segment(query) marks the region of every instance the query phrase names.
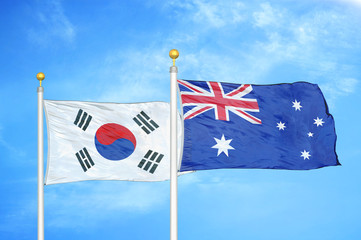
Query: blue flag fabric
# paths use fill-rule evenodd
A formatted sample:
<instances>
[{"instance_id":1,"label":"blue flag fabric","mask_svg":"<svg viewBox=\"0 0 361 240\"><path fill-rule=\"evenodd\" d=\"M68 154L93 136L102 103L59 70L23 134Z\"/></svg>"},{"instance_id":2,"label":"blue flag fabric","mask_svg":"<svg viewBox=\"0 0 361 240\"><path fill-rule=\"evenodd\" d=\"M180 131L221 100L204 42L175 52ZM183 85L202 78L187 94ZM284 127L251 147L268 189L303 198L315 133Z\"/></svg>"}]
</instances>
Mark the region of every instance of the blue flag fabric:
<instances>
[{"instance_id":1,"label":"blue flag fabric","mask_svg":"<svg viewBox=\"0 0 361 240\"><path fill-rule=\"evenodd\" d=\"M333 117L329 114L327 104L318 85L304 82L299 82L291 84L256 85L182 80L177 80L182 101L184 124L184 147L181 171L201 170L227 168L248 168L305 170L331 166L340 165L335 149L336 139L335 127Z\"/></svg>"}]
</instances>

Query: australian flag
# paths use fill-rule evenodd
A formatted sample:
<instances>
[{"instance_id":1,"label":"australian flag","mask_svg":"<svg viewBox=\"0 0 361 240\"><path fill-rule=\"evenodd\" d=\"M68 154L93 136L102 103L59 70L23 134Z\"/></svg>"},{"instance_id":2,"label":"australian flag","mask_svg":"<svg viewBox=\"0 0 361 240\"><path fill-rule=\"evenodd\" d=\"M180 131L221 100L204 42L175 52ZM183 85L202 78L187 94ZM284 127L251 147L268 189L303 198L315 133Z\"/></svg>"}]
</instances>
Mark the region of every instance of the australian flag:
<instances>
[{"instance_id":1,"label":"australian flag","mask_svg":"<svg viewBox=\"0 0 361 240\"><path fill-rule=\"evenodd\" d=\"M305 82L299 82L291 84L260 85L240 84L183 80L178 80L178 84L182 102L184 125L184 147L181 171L201 170L227 168L248 168L305 170L331 166L340 165L335 149L336 139L334 120L328 109L325 99L318 85Z\"/></svg>"}]
</instances>

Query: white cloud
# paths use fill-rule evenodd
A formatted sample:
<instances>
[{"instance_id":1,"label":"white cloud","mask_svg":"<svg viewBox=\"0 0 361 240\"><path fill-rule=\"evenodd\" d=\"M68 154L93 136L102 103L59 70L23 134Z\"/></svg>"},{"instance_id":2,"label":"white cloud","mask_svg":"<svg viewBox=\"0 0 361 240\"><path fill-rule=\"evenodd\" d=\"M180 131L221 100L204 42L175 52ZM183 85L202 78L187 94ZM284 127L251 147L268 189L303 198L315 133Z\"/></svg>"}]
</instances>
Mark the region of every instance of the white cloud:
<instances>
[{"instance_id":1,"label":"white cloud","mask_svg":"<svg viewBox=\"0 0 361 240\"><path fill-rule=\"evenodd\" d=\"M229 0L225 1L218 1L196 0L187 0L185 1L175 0L172 1L167 1L165 7L168 9L175 8L179 8L187 11L188 17L183 19L191 18L194 23L201 24L207 27L221 28L229 24L237 24L245 20L243 15L244 9L244 5L242 2Z\"/></svg>"},{"instance_id":2,"label":"white cloud","mask_svg":"<svg viewBox=\"0 0 361 240\"><path fill-rule=\"evenodd\" d=\"M316 40L313 32L313 28L311 26L305 25L301 25L303 26L298 26L293 29L293 32L298 43L302 45L310 44L311 43Z\"/></svg>"},{"instance_id":3,"label":"white cloud","mask_svg":"<svg viewBox=\"0 0 361 240\"><path fill-rule=\"evenodd\" d=\"M204 49L200 49L199 52L194 52L183 56L181 72L179 74L180 78L189 79L194 79L212 81L232 82L239 83L253 83L255 78L250 78L249 72L256 73L252 70L256 70L259 74L259 69L246 69L250 66L242 61L238 61L234 59L234 56L225 55L221 57L217 53ZM240 51L238 56L243 57L243 55ZM240 50L234 50L234 52L238 52ZM258 67L256 68L264 67L264 65ZM256 61L260 61L257 58ZM256 63L253 60L252 63Z\"/></svg>"},{"instance_id":4,"label":"white cloud","mask_svg":"<svg viewBox=\"0 0 361 240\"><path fill-rule=\"evenodd\" d=\"M337 99L338 98L342 96L347 96L355 92L359 82L360 81L354 78L334 78L334 79L325 83L319 85L326 98L329 106L334 107Z\"/></svg>"},{"instance_id":5,"label":"white cloud","mask_svg":"<svg viewBox=\"0 0 361 240\"><path fill-rule=\"evenodd\" d=\"M339 9L333 8L326 10L311 9L300 16L284 8L275 7L268 3L261 4L262 11L257 10L253 13L255 24L263 32L266 39L254 43L250 48L245 60L246 64L245 73L250 80L259 81L272 69L283 64L292 64L302 70L307 79L299 79L306 81L326 81L321 79L335 78L339 79L355 70L352 66L348 66L342 58L344 54L338 54L342 51L349 51L360 50L361 36L356 26L357 18L353 15Z\"/></svg>"},{"instance_id":6,"label":"white cloud","mask_svg":"<svg viewBox=\"0 0 361 240\"><path fill-rule=\"evenodd\" d=\"M360 7L361 7L361 0L332 0L330 1L335 1L343 3L350 4Z\"/></svg>"},{"instance_id":7,"label":"white cloud","mask_svg":"<svg viewBox=\"0 0 361 240\"><path fill-rule=\"evenodd\" d=\"M253 13L253 15L255 22L255 26L259 27L263 27L271 25L280 25L281 21L283 18L281 11L278 10L274 8L267 2L268 3L263 3L260 5L262 9L262 11L257 11Z\"/></svg>"},{"instance_id":8,"label":"white cloud","mask_svg":"<svg viewBox=\"0 0 361 240\"><path fill-rule=\"evenodd\" d=\"M210 25L218 28L230 23L231 24L238 23L242 21L242 17L239 12L242 11L243 4L239 2L231 2L226 5L223 1L221 5L217 2L212 3L200 0L196 0L194 3L196 7L197 11L194 16L194 20L203 21L210 24Z\"/></svg>"},{"instance_id":9,"label":"white cloud","mask_svg":"<svg viewBox=\"0 0 361 240\"><path fill-rule=\"evenodd\" d=\"M343 84L340 84L340 89L343 93L347 94L355 92L357 86L359 81L357 79L351 78L345 78L340 81Z\"/></svg>"},{"instance_id":10,"label":"white cloud","mask_svg":"<svg viewBox=\"0 0 361 240\"><path fill-rule=\"evenodd\" d=\"M109 101L124 102L139 102L150 101L156 99L160 101L168 101L169 95L169 91L165 91L165 89L169 89L169 69L165 66L171 66L171 60L168 55L169 50L153 48L154 49L130 50L120 50L109 54L105 59L105 67L98 69L109 87L103 88L103 94L98 97L97 100L105 102ZM147 51L147 55L143 53Z\"/></svg>"},{"instance_id":11,"label":"white cloud","mask_svg":"<svg viewBox=\"0 0 361 240\"><path fill-rule=\"evenodd\" d=\"M38 24L36 26L29 29L28 34L29 39L34 42L43 45L48 45L54 39L60 39L70 44L74 40L76 33L75 28L65 14L60 0L52 0L50 1L42 2L37 5L38 9L35 10L36 19L38 20Z\"/></svg>"}]
</instances>

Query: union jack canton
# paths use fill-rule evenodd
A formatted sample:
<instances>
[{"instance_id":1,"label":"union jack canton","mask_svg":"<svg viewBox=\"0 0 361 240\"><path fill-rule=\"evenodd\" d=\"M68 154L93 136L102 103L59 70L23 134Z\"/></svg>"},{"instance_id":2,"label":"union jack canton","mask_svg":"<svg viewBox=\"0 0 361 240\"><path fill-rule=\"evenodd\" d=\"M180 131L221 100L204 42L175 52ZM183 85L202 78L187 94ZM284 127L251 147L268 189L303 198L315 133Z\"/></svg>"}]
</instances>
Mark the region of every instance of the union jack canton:
<instances>
[{"instance_id":1,"label":"union jack canton","mask_svg":"<svg viewBox=\"0 0 361 240\"><path fill-rule=\"evenodd\" d=\"M209 88L207 89L197 86L188 81L178 80L178 83L191 91L182 91L180 92L182 100L183 106L195 106L184 114L184 120L191 119L212 109L214 109L215 115L215 119L220 120L229 121L229 112L232 112L238 116L243 118L253 124L260 124L263 122L258 118L246 112L259 112L259 107L256 99L242 98L252 91L252 86L248 84L243 84L230 92L225 93L220 82L206 82Z\"/></svg>"}]
</instances>

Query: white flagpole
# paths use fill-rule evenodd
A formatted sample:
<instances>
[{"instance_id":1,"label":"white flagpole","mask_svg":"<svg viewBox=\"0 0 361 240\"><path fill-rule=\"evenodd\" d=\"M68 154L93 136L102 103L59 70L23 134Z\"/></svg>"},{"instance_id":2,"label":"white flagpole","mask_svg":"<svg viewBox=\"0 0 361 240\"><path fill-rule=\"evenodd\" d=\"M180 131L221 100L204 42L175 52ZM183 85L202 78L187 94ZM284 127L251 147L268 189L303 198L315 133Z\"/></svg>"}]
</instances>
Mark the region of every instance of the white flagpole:
<instances>
[{"instance_id":1,"label":"white flagpole","mask_svg":"<svg viewBox=\"0 0 361 240\"><path fill-rule=\"evenodd\" d=\"M177 189L177 177L178 173L177 160L177 86L177 74L178 70L175 64L175 59L180 55L176 49L172 49L169 53L169 55L173 60L173 66L170 67L170 81L171 89L170 96L171 94L170 105L170 119L171 123L170 128L171 128L170 135L170 141L171 145L170 152L171 156L170 165L170 240L178 240L178 228Z\"/></svg>"},{"instance_id":2,"label":"white flagpole","mask_svg":"<svg viewBox=\"0 0 361 240\"><path fill-rule=\"evenodd\" d=\"M37 89L38 97L38 240L44 240L44 184L43 180L44 168L44 154L43 147L44 143L43 138L43 94L44 90L41 84L45 77L44 73L39 72L36 77L40 81L40 85Z\"/></svg>"}]
</instances>

